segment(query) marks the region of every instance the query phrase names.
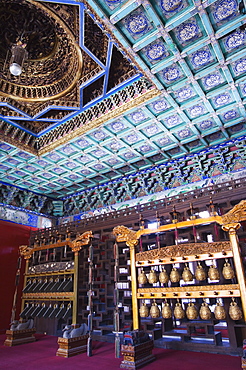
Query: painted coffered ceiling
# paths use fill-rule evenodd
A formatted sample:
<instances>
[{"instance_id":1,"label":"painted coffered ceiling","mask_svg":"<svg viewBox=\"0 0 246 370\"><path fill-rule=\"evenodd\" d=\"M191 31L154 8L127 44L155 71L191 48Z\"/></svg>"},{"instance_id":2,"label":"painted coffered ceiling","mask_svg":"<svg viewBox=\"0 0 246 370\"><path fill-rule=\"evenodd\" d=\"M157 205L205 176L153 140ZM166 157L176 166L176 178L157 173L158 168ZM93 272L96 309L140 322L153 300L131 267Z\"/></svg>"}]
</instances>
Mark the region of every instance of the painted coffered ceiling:
<instances>
[{"instance_id":1,"label":"painted coffered ceiling","mask_svg":"<svg viewBox=\"0 0 246 370\"><path fill-rule=\"evenodd\" d=\"M245 55L246 35L245 28L246 18L244 1L230 0L205 1L185 0L133 1L113 0L80 2L76 1L0 1L0 32L0 177L3 182L55 197L62 197L105 182L135 173L161 163L201 152L209 147L227 143L233 138L242 137L246 134L245 110L246 98L246 59ZM7 51L19 36L20 29L24 36L29 55L23 66L23 72L20 77L12 77L6 68L8 61ZM6 22L12 26L8 29L4 26Z\"/></svg>"}]
</instances>

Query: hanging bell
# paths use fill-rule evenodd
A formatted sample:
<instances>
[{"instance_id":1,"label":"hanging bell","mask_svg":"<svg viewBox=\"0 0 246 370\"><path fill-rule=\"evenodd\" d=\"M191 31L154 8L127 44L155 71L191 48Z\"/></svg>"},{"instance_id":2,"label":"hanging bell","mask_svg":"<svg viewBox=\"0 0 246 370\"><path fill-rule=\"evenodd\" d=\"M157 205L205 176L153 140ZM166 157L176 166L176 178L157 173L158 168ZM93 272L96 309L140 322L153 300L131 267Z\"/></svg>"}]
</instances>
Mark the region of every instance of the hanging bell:
<instances>
[{"instance_id":1,"label":"hanging bell","mask_svg":"<svg viewBox=\"0 0 246 370\"><path fill-rule=\"evenodd\" d=\"M168 283L169 279L169 277L166 270L164 269L166 268L162 268L162 270L160 274L159 275L159 279L160 283L164 284Z\"/></svg>"},{"instance_id":2,"label":"hanging bell","mask_svg":"<svg viewBox=\"0 0 246 370\"><path fill-rule=\"evenodd\" d=\"M151 269L151 270L148 277L148 281L150 284L154 284L158 282L158 276L155 271L156 270Z\"/></svg>"},{"instance_id":3,"label":"hanging bell","mask_svg":"<svg viewBox=\"0 0 246 370\"><path fill-rule=\"evenodd\" d=\"M201 319L204 320L210 320L212 316L212 313L208 305L205 301L205 299L201 306L199 313Z\"/></svg>"},{"instance_id":4,"label":"hanging bell","mask_svg":"<svg viewBox=\"0 0 246 370\"><path fill-rule=\"evenodd\" d=\"M144 318L149 316L149 310L147 306L146 307L146 303L143 303L139 310L140 317Z\"/></svg>"},{"instance_id":5,"label":"hanging bell","mask_svg":"<svg viewBox=\"0 0 246 370\"><path fill-rule=\"evenodd\" d=\"M182 277L185 282L188 282L193 280L193 274L191 272L187 263L185 263L185 267L182 274Z\"/></svg>"},{"instance_id":6,"label":"hanging bell","mask_svg":"<svg viewBox=\"0 0 246 370\"><path fill-rule=\"evenodd\" d=\"M242 310L238 307L237 303L236 303L234 298L232 298L232 302L230 304L229 311L229 315L231 319L236 321L237 320L243 319L241 318L243 317Z\"/></svg>"},{"instance_id":7,"label":"hanging bell","mask_svg":"<svg viewBox=\"0 0 246 370\"><path fill-rule=\"evenodd\" d=\"M228 263L228 259L225 259L225 263L222 270L223 277L226 279L233 279L235 275L234 272L234 271L231 266L229 262Z\"/></svg>"},{"instance_id":8,"label":"hanging bell","mask_svg":"<svg viewBox=\"0 0 246 370\"><path fill-rule=\"evenodd\" d=\"M219 280L220 278L219 272L217 268L214 264L212 264L209 269L208 274L209 279L212 280Z\"/></svg>"},{"instance_id":9,"label":"hanging bell","mask_svg":"<svg viewBox=\"0 0 246 370\"><path fill-rule=\"evenodd\" d=\"M206 278L206 273L204 269L201 265L199 261L198 264L198 265L195 272L195 276L196 280L201 281L205 280Z\"/></svg>"},{"instance_id":10,"label":"hanging bell","mask_svg":"<svg viewBox=\"0 0 246 370\"><path fill-rule=\"evenodd\" d=\"M188 306L186 310L186 315L189 320L193 320L197 319L198 315L198 312L193 302L190 302L189 301Z\"/></svg>"},{"instance_id":11,"label":"hanging bell","mask_svg":"<svg viewBox=\"0 0 246 370\"><path fill-rule=\"evenodd\" d=\"M177 302L174 309L174 315L176 319L180 320L185 318L185 313L184 309L183 309L181 304L177 298Z\"/></svg>"},{"instance_id":12,"label":"hanging bell","mask_svg":"<svg viewBox=\"0 0 246 370\"><path fill-rule=\"evenodd\" d=\"M173 267L171 272L170 275L170 280L172 283L176 283L180 281L180 275L177 269L178 268Z\"/></svg>"},{"instance_id":13,"label":"hanging bell","mask_svg":"<svg viewBox=\"0 0 246 370\"><path fill-rule=\"evenodd\" d=\"M148 280L147 281L147 277L142 268L141 271L141 272L138 276L138 283L142 285L146 284Z\"/></svg>"},{"instance_id":14,"label":"hanging bell","mask_svg":"<svg viewBox=\"0 0 246 370\"><path fill-rule=\"evenodd\" d=\"M216 306L214 310L214 313L215 319L219 320L223 320L226 319L226 312L224 306L217 300Z\"/></svg>"},{"instance_id":15,"label":"hanging bell","mask_svg":"<svg viewBox=\"0 0 246 370\"><path fill-rule=\"evenodd\" d=\"M164 319L168 319L172 317L172 311L168 302L166 301L168 300L165 300L162 310L162 316Z\"/></svg>"},{"instance_id":16,"label":"hanging bell","mask_svg":"<svg viewBox=\"0 0 246 370\"><path fill-rule=\"evenodd\" d=\"M155 301L155 299L150 309L150 315L152 318L156 318L160 317L160 311L158 306Z\"/></svg>"}]
</instances>

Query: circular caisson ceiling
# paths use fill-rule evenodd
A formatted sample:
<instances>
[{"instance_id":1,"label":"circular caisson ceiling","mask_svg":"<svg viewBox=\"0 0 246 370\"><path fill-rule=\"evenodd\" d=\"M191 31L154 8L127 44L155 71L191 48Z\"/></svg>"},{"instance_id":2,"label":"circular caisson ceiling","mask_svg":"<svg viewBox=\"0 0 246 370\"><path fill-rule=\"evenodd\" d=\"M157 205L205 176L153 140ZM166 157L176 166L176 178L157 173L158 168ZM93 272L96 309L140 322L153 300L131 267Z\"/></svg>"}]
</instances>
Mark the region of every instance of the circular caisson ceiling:
<instances>
[{"instance_id":1,"label":"circular caisson ceiling","mask_svg":"<svg viewBox=\"0 0 246 370\"><path fill-rule=\"evenodd\" d=\"M81 76L82 64L82 53L71 30L54 12L41 3L30 0L19 1L17 0L8 1L2 0L0 3L0 73L0 95L21 101L44 101L60 97L68 93L75 85ZM25 48L28 54L27 60L24 63L22 72L20 76L13 76L9 71L9 63L11 55L11 49L18 41L27 46Z\"/></svg>"}]
</instances>

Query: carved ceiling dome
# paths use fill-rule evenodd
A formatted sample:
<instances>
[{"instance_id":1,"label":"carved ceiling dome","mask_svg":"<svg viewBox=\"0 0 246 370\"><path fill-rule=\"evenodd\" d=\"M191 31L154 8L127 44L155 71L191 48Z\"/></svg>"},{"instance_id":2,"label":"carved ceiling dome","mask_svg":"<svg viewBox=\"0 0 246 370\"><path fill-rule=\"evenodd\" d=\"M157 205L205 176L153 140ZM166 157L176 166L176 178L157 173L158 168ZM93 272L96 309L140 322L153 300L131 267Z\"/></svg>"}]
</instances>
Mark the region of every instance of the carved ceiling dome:
<instances>
[{"instance_id":1,"label":"carved ceiling dome","mask_svg":"<svg viewBox=\"0 0 246 370\"><path fill-rule=\"evenodd\" d=\"M13 99L25 101L43 101L63 96L75 86L81 75L82 65L82 54L73 31L63 19L57 15L54 8L45 5L45 3L36 2L31 0L14 0L10 1L2 0L0 2L0 77L0 94ZM11 54L11 47L19 41L25 44L28 55L27 59L24 63L22 72L20 76L13 76L9 71L9 61Z\"/></svg>"}]
</instances>

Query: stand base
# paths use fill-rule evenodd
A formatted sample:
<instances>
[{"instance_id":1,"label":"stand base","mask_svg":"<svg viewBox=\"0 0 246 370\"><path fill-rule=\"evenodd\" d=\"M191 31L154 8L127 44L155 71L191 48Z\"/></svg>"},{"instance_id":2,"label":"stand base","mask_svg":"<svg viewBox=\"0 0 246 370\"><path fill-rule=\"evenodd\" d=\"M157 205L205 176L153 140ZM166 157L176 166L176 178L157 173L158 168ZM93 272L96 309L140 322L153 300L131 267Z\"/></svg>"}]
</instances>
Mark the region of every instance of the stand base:
<instances>
[{"instance_id":1,"label":"stand base","mask_svg":"<svg viewBox=\"0 0 246 370\"><path fill-rule=\"evenodd\" d=\"M4 343L5 346L9 346L9 347L17 345L22 344L28 343L36 341L36 337L35 339L34 334L36 331L36 329L34 327L33 329L15 330L7 330L6 333L7 338L6 339Z\"/></svg>"},{"instance_id":2,"label":"stand base","mask_svg":"<svg viewBox=\"0 0 246 370\"><path fill-rule=\"evenodd\" d=\"M129 369L137 369L146 364L152 362L155 358L153 354L152 355L152 351L154 344L153 340L148 341L135 346L127 345L122 345L121 350L121 355L122 353L124 359L121 363L120 367L122 368Z\"/></svg>"},{"instance_id":3,"label":"stand base","mask_svg":"<svg viewBox=\"0 0 246 370\"><path fill-rule=\"evenodd\" d=\"M74 356L83 353L87 351L87 342L89 335L87 334L85 335L73 338L65 338L59 337L58 339L58 343L59 347L56 353L56 356L64 357L66 358Z\"/></svg>"}]
</instances>

